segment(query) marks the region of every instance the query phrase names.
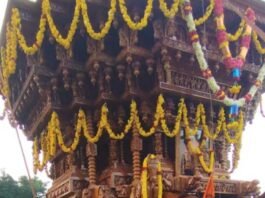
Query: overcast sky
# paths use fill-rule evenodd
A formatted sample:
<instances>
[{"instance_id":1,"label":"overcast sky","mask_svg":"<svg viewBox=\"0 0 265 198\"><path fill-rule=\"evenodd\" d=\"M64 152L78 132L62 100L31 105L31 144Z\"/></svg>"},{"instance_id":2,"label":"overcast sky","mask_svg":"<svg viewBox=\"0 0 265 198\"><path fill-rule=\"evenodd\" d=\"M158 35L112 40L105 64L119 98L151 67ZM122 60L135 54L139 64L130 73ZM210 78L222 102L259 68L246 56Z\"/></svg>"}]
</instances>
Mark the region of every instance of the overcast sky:
<instances>
[{"instance_id":1,"label":"overcast sky","mask_svg":"<svg viewBox=\"0 0 265 198\"><path fill-rule=\"evenodd\" d=\"M238 168L233 175L232 174L233 179L250 180L258 179L260 181L260 185L263 191L265 191L265 157L264 153L265 147L265 118L262 117L258 110L256 114L252 125L247 125L246 129L243 135L243 140L241 153L241 157ZM26 175L26 170L23 161L21 153L15 131L9 124L6 118L4 121L0 121L0 170L3 170L10 174L15 178L17 178L22 175ZM32 143L27 140L22 131L20 135L26 155L28 164L31 170L33 170L32 165ZM7 0L0 0L0 28L1 25ZM48 181L48 180L44 173L37 175L43 179L43 180ZM0 112L2 112L4 106L2 101L0 101ZM265 95L263 100L265 101ZM263 105L265 108L265 103Z\"/></svg>"}]
</instances>

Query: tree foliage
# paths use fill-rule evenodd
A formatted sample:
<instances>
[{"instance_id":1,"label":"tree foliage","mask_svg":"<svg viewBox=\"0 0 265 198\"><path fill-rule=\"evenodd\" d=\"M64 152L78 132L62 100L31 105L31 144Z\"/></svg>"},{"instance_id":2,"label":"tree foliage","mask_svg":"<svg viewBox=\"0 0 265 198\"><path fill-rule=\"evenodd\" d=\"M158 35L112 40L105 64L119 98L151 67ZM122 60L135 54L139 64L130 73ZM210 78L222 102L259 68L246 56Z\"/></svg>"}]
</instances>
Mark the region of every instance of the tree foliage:
<instances>
[{"instance_id":1,"label":"tree foliage","mask_svg":"<svg viewBox=\"0 0 265 198\"><path fill-rule=\"evenodd\" d=\"M20 177L18 180L19 181L16 181L9 175L4 172L2 172L2 174L0 177L0 198L29 198L33 197L31 189L28 178L25 176ZM36 177L35 177L32 179L34 188L37 194L37 197L44 197L46 190L46 184Z\"/></svg>"}]
</instances>

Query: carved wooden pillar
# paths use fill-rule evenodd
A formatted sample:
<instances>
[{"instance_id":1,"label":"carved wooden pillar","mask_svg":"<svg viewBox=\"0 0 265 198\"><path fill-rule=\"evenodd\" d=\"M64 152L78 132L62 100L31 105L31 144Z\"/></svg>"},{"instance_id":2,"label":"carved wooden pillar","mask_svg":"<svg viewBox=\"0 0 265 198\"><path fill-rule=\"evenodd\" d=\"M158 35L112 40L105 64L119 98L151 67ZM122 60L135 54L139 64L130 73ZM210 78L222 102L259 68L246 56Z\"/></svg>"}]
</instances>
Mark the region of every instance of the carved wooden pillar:
<instances>
[{"instance_id":1,"label":"carved wooden pillar","mask_svg":"<svg viewBox=\"0 0 265 198\"><path fill-rule=\"evenodd\" d=\"M181 139L180 132L179 134L175 136L175 175L177 178L180 174L181 176L181 152L180 154L181 148L180 150Z\"/></svg>"},{"instance_id":2,"label":"carved wooden pillar","mask_svg":"<svg viewBox=\"0 0 265 198\"><path fill-rule=\"evenodd\" d=\"M134 181L140 180L141 170L140 151L141 153L142 147L142 140L139 135L139 134L135 125L134 124L133 131L133 135L131 144L131 148L133 159L133 177Z\"/></svg>"},{"instance_id":3,"label":"carved wooden pillar","mask_svg":"<svg viewBox=\"0 0 265 198\"><path fill-rule=\"evenodd\" d=\"M96 161L97 149L96 144L90 143L88 143L86 148L88 160L88 173L89 181L90 185L95 185L96 183Z\"/></svg>"},{"instance_id":4,"label":"carved wooden pillar","mask_svg":"<svg viewBox=\"0 0 265 198\"><path fill-rule=\"evenodd\" d=\"M226 171L229 169L228 164L228 154L229 150L228 152L229 149L227 144L225 140L225 138L222 142L222 155L221 164L221 168Z\"/></svg>"},{"instance_id":5,"label":"carved wooden pillar","mask_svg":"<svg viewBox=\"0 0 265 198\"><path fill-rule=\"evenodd\" d=\"M160 159L163 158L163 152L162 137L162 133L159 131L157 131L154 136L155 138L155 152L156 154Z\"/></svg>"},{"instance_id":6,"label":"carved wooden pillar","mask_svg":"<svg viewBox=\"0 0 265 198\"><path fill-rule=\"evenodd\" d=\"M93 143L88 142L86 148L86 154L88 158L88 173L89 181L90 185L95 185L96 183L96 163L97 149L97 145ZM88 123L88 131L93 131L92 120L91 114L90 111L87 115Z\"/></svg>"},{"instance_id":7,"label":"carved wooden pillar","mask_svg":"<svg viewBox=\"0 0 265 198\"><path fill-rule=\"evenodd\" d=\"M172 83L171 70L170 72L171 67L170 62L171 59L169 55L168 56L168 51L164 46L161 50L162 60L164 68L166 78L166 82L170 84Z\"/></svg>"},{"instance_id":8,"label":"carved wooden pillar","mask_svg":"<svg viewBox=\"0 0 265 198\"><path fill-rule=\"evenodd\" d=\"M109 145L110 154L109 159L109 164L110 166L114 164L117 160L118 159L117 150L117 141L112 139L111 138Z\"/></svg>"}]
</instances>

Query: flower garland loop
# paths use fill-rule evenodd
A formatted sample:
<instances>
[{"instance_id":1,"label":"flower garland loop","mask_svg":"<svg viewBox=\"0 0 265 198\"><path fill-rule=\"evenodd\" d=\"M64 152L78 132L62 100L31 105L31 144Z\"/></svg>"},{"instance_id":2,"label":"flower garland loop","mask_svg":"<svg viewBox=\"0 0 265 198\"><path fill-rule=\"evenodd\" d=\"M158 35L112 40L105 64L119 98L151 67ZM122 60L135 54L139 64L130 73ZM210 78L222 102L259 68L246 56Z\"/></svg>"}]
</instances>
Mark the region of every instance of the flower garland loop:
<instances>
[{"instance_id":1,"label":"flower garland loop","mask_svg":"<svg viewBox=\"0 0 265 198\"><path fill-rule=\"evenodd\" d=\"M226 66L227 68L234 69L241 68L244 64L247 53L250 45L252 29L250 25L246 24L244 30L243 36L242 37L240 51L239 55L235 58L233 58L230 51L228 39L228 35L224 22L224 11L223 0L215 0L215 19L217 28L217 32L216 34L218 43L221 50L223 54L223 62ZM246 17L252 22L256 21L255 20L255 14L253 10L249 8L248 8L245 13ZM240 77L237 75L232 77L237 78Z\"/></svg>"},{"instance_id":2,"label":"flower garland loop","mask_svg":"<svg viewBox=\"0 0 265 198\"><path fill-rule=\"evenodd\" d=\"M86 138L88 142L94 143L98 142L105 130L111 139L122 140L129 132L133 126L136 126L137 130L141 136L148 137L154 134L160 125L165 135L171 138L179 134L181 126L183 127L187 138L197 135L200 127L204 133L204 137L199 148L194 148L190 143L186 145L190 148L191 153L198 155L201 163L204 170L209 172L210 168L206 166L203 159L200 155L200 149L205 143L205 139L208 138L214 140L219 137L220 133L223 132L225 140L231 144L237 144L242 135L244 125L243 116L241 112L238 121L227 124L224 110L222 107L219 113L216 128L214 133L210 132L209 128L207 124L204 106L200 103L197 107L195 118L194 126L190 128L190 123L187 108L183 99L181 99L178 105L178 109L175 122L174 129L171 131L168 126L165 116L165 111L163 107L164 99L160 94L157 100L156 111L154 114L154 119L152 127L147 131L144 130L140 121L140 117L138 115L137 105L135 101L131 101L130 111L130 115L125 126L123 131L119 133L113 131L111 125L108 120L108 109L106 104L102 105L100 118L98 122L98 128L95 134L92 137L93 132L88 128L87 119L84 110L79 110L76 123L74 138L71 144L65 144L63 133L60 128L60 122L57 113L53 112L50 120L47 126L47 132L42 134L41 139L42 145L47 145L40 148L43 152L43 161L41 164L38 158L39 154L38 143L34 142L33 150L34 166L41 171L49 159L56 154L57 143L63 152L70 153L76 149L82 135ZM231 131L235 132L232 138L229 133ZM38 142L37 138L34 140ZM42 137L44 134L45 138Z\"/></svg>"},{"instance_id":3,"label":"flower garland loop","mask_svg":"<svg viewBox=\"0 0 265 198\"><path fill-rule=\"evenodd\" d=\"M196 27L192 13L192 9L189 0L185 0L184 3L184 19L186 20L193 48L201 70L203 74L203 75L206 79L209 87L215 95L217 99L218 99L228 106L232 106L235 105L239 107L243 106L246 103L252 100L257 91L260 87L260 82L263 82L265 75L265 62L263 65L260 69L259 73L254 83L247 94L243 97L238 99L230 98L224 92L217 83L215 79L212 75L212 73L205 58L205 56L200 43L199 40L199 36L196 30ZM222 23L218 26L222 27ZM242 54L243 50L245 55L245 52L243 49ZM249 33L249 28L248 31Z\"/></svg>"},{"instance_id":4,"label":"flower garland loop","mask_svg":"<svg viewBox=\"0 0 265 198\"><path fill-rule=\"evenodd\" d=\"M6 46L1 48L1 58L2 74L1 78L2 82L2 86L1 90L4 96L9 97L10 92L9 87L9 77L13 74L14 74L16 70L17 50L17 37L12 24L10 25L8 22L6 29ZM14 20L12 16L12 23L14 23Z\"/></svg>"},{"instance_id":5,"label":"flower garland loop","mask_svg":"<svg viewBox=\"0 0 265 198\"><path fill-rule=\"evenodd\" d=\"M254 30L252 34L252 39L256 48L256 49L258 52L259 53L263 55L264 53L265 55L265 48L261 46L263 45L261 43L258 39L258 36L256 32Z\"/></svg>"},{"instance_id":6,"label":"flower garland loop","mask_svg":"<svg viewBox=\"0 0 265 198\"><path fill-rule=\"evenodd\" d=\"M238 142L235 145L234 143L234 147L232 157L232 167L230 171L230 173L233 173L236 168L238 167L238 163L240 158L240 154L242 143L242 137L240 137Z\"/></svg>"},{"instance_id":7,"label":"flower garland loop","mask_svg":"<svg viewBox=\"0 0 265 198\"><path fill-rule=\"evenodd\" d=\"M168 7L166 2L164 1L166 0L159 0L159 7L160 9L167 18L171 18L175 17L178 11L179 6L180 2L180 0L174 0L174 1L170 9Z\"/></svg>"},{"instance_id":8,"label":"flower garland loop","mask_svg":"<svg viewBox=\"0 0 265 198\"><path fill-rule=\"evenodd\" d=\"M62 38L64 37L62 36L57 28L51 15L51 9L50 0L43 0L42 7L42 13L46 16L47 20L51 33L57 42L61 45L66 49L69 49L75 33L77 29L78 21L79 23L80 9L80 0L76 0L76 3L74 11L74 16L73 18L68 32L66 38Z\"/></svg>"},{"instance_id":9,"label":"flower garland loop","mask_svg":"<svg viewBox=\"0 0 265 198\"><path fill-rule=\"evenodd\" d=\"M158 198L162 198L163 194L163 188L162 173L162 169L161 162L157 159L155 155L151 154L149 154L144 160L143 162L141 178L141 192L142 198L148 198L147 184L148 182L148 163L150 159L152 160L156 159L157 161L157 175L158 193Z\"/></svg>"},{"instance_id":10,"label":"flower garland loop","mask_svg":"<svg viewBox=\"0 0 265 198\"><path fill-rule=\"evenodd\" d=\"M140 30L147 26L148 24L148 20L151 14L153 7L153 0L147 0L147 4L145 9L143 17L138 21L140 22L134 22L130 16L129 16L125 1L126 0L118 0L119 4L119 6L122 16L124 20L127 24L132 30Z\"/></svg>"},{"instance_id":11,"label":"flower garland loop","mask_svg":"<svg viewBox=\"0 0 265 198\"><path fill-rule=\"evenodd\" d=\"M110 9L108 12L108 19L104 25L100 32L95 32L92 27L88 14L88 10L86 2L86 0L79 0L77 1L81 1L81 11L84 22L87 32L91 37L92 38L96 40L99 40L105 37L109 31L111 27L116 12L116 8L117 0L111 0L110 3Z\"/></svg>"},{"instance_id":12,"label":"flower garland loop","mask_svg":"<svg viewBox=\"0 0 265 198\"><path fill-rule=\"evenodd\" d=\"M209 165L207 165L204 158L203 153L200 148L199 146L194 146L187 131L185 132L186 140L186 144L189 152L194 155L198 157L200 163L203 169L206 173L212 173L214 169L214 161L215 163L214 153L211 149L210 154L210 160Z\"/></svg>"},{"instance_id":13,"label":"flower garland loop","mask_svg":"<svg viewBox=\"0 0 265 198\"><path fill-rule=\"evenodd\" d=\"M212 13L214 8L215 0L210 0L210 3L206 9L205 14L201 17L199 18L194 20L196 26L199 26L206 22L208 20Z\"/></svg>"},{"instance_id":14,"label":"flower garland loop","mask_svg":"<svg viewBox=\"0 0 265 198\"><path fill-rule=\"evenodd\" d=\"M93 29L87 13L88 8L85 0L75 0L76 3L73 18L69 30L65 38L61 35L52 18L50 0L42 0L42 11L39 26L34 44L31 46L28 45L25 38L21 32L21 20L19 11L17 9L13 9L11 19L11 24L6 28L7 32L6 37L6 45L5 49L0 51L5 51L5 53L0 53L6 57L4 57L5 61L1 63L3 67L3 86L2 91L5 96L9 96L9 90L8 79L16 71L17 45L19 45L27 55L31 55L37 52L41 46L44 38L44 33L46 29L46 25L49 26L52 35L58 43L67 49L69 49L75 33L77 29L77 26L82 15L85 27L90 37L96 40L102 39L109 31L114 18L115 13L117 12L116 8L117 0L111 0L107 20L100 32L95 32ZM251 32L251 27L249 26L242 20L237 31L234 35L227 34L221 34L226 31L223 23L222 2L221 0L211 0L204 15L197 20L194 20L195 25L199 25L206 21L209 16L211 15L213 7L216 7L215 11L219 16L217 21L220 32L220 41L223 41L220 47L224 53L225 64L232 68L238 68L242 67L249 44L249 36ZM231 106L232 105L242 106L247 102L251 100L257 91L258 87L253 86L245 97L238 100L235 100L227 97L217 84L215 80L213 79L205 61L200 60L200 64L201 68L206 75L208 83L211 89L216 95L221 100L227 105ZM123 18L129 27L134 30L140 30L146 26L147 24L153 8L153 0L147 0L147 4L142 19L138 22L134 22L129 15L125 2L125 0L118 0L121 13ZM230 55L228 45L228 41L235 41L242 33L241 51L237 58L232 58ZM178 7L180 0L175 0L171 8L169 10L165 0L159 0L159 5L161 10L166 16L171 17L177 13ZM258 40L257 36L254 32L252 38L259 53L263 54L265 51ZM254 21L255 19L253 12L248 8L246 15L250 20ZM196 33L196 28L194 27L195 32L189 32L195 43L198 39L198 35L192 33ZM263 69L261 69L259 77L256 81L262 81L264 74ZM203 52L197 52L197 58L203 59ZM193 44L194 48L200 51L198 43ZM189 6L189 10L193 10L191 6ZM238 76L238 71L234 74ZM184 11L188 14L188 10Z\"/></svg>"},{"instance_id":15,"label":"flower garland loop","mask_svg":"<svg viewBox=\"0 0 265 198\"><path fill-rule=\"evenodd\" d=\"M18 39L18 43L20 47L21 47L25 54L29 55L33 55L34 54L38 51L41 46L44 39L44 34L46 30L46 23L47 21L43 13L42 16L41 14L39 25L39 29L37 33L36 32L36 37L35 41L32 46L27 45L27 44L26 40L24 36L21 32L21 19L19 10L16 8L15 7L12 11L12 19L15 20L13 27L16 33Z\"/></svg>"},{"instance_id":16,"label":"flower garland loop","mask_svg":"<svg viewBox=\"0 0 265 198\"><path fill-rule=\"evenodd\" d=\"M241 20L241 21L238 28L234 34L232 34L228 33L228 40L234 42L232 41L237 41L242 34L243 34L244 28L246 24L244 20Z\"/></svg>"}]
</instances>

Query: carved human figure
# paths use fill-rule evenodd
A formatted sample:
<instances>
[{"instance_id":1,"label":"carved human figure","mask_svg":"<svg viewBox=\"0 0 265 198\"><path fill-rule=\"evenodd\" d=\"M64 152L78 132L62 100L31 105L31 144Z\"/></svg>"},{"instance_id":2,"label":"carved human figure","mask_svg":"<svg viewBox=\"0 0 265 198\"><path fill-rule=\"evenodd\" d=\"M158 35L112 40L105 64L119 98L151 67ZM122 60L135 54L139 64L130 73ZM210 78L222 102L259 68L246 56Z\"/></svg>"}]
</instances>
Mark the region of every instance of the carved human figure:
<instances>
[{"instance_id":1,"label":"carved human figure","mask_svg":"<svg viewBox=\"0 0 265 198\"><path fill-rule=\"evenodd\" d=\"M141 188L140 181L135 180L132 185L131 191L130 198L140 198L141 196Z\"/></svg>"},{"instance_id":2,"label":"carved human figure","mask_svg":"<svg viewBox=\"0 0 265 198\"><path fill-rule=\"evenodd\" d=\"M157 171L157 164L156 160L150 160L148 167L148 180L147 184L148 186L148 197L150 198L154 198L158 197L158 177L157 179L158 174L162 174Z\"/></svg>"},{"instance_id":3,"label":"carved human figure","mask_svg":"<svg viewBox=\"0 0 265 198\"><path fill-rule=\"evenodd\" d=\"M92 197L91 190L89 188L85 188L82 192L82 198L91 198Z\"/></svg>"}]
</instances>

